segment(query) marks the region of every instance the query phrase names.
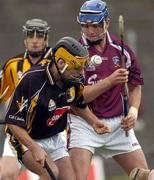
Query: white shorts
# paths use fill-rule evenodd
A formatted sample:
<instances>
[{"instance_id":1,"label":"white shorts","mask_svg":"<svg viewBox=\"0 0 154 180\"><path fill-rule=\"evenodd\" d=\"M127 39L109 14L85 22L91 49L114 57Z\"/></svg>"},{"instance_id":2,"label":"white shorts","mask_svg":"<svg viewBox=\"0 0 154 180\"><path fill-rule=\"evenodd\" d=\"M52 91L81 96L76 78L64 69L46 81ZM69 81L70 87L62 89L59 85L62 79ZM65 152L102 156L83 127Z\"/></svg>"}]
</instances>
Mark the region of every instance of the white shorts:
<instances>
[{"instance_id":1,"label":"white shorts","mask_svg":"<svg viewBox=\"0 0 154 180\"><path fill-rule=\"evenodd\" d=\"M5 138L3 150L2 157L5 156L17 157L17 154L15 150L11 144L9 142L9 137L8 136Z\"/></svg>"},{"instance_id":2,"label":"white shorts","mask_svg":"<svg viewBox=\"0 0 154 180\"><path fill-rule=\"evenodd\" d=\"M129 132L129 136L127 137L126 138L124 130L120 128L122 127L120 125L122 116L117 117L108 119L102 119L104 122L110 126L112 132L101 135L98 135L88 123L80 117L72 114L70 114L70 127L71 129L69 143L69 149L77 147L77 148L81 148L86 149L94 153L96 148L102 147L102 151L101 151L104 158L109 158L114 156L120 154L131 152L141 148L141 147L134 133L134 131L132 128Z\"/></svg>"},{"instance_id":3,"label":"white shorts","mask_svg":"<svg viewBox=\"0 0 154 180\"><path fill-rule=\"evenodd\" d=\"M3 150L2 157L6 157L5 156L17 158L17 153L14 148L9 142L9 136L8 134L6 138L5 138ZM21 169L21 168L24 169L24 166L22 165L21 164L18 160L18 168Z\"/></svg>"},{"instance_id":4,"label":"white shorts","mask_svg":"<svg viewBox=\"0 0 154 180\"><path fill-rule=\"evenodd\" d=\"M38 140L35 141L39 144L40 144L41 147L45 150L46 150L52 159L54 161L55 161L63 157L68 156L69 156L67 149L66 142L65 138L63 137L65 136L64 133L60 133L56 135L49 138ZM17 157L17 153L14 148L9 142L9 135L7 135L6 139L5 139L3 152L2 156L9 156L18 158Z\"/></svg>"}]
</instances>

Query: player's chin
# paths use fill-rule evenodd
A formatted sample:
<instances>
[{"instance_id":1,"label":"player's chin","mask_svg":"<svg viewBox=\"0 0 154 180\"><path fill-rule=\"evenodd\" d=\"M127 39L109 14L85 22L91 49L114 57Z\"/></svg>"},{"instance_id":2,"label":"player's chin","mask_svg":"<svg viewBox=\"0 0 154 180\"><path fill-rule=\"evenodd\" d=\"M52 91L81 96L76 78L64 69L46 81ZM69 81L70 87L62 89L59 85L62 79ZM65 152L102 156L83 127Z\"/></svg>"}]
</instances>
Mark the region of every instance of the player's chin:
<instances>
[{"instance_id":1,"label":"player's chin","mask_svg":"<svg viewBox=\"0 0 154 180\"><path fill-rule=\"evenodd\" d=\"M100 39L97 38L99 37L92 37L87 39L90 40L88 41L94 42Z\"/></svg>"}]
</instances>

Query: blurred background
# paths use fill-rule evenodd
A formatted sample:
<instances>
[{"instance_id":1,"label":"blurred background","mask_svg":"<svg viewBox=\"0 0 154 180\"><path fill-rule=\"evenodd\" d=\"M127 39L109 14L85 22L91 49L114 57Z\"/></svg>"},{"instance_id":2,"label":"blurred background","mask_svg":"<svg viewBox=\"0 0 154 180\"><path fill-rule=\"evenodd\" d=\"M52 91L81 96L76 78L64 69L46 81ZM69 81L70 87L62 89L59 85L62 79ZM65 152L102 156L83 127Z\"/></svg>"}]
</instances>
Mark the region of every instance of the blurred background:
<instances>
[{"instance_id":1,"label":"blurred background","mask_svg":"<svg viewBox=\"0 0 154 180\"><path fill-rule=\"evenodd\" d=\"M154 168L154 134L153 130L154 106L154 45L154 0L133 0L129 1L123 0L106 0L110 14L111 22L109 31L117 35L118 35L118 18L120 14L123 14L125 19L125 40L132 48L137 53L143 73L145 83L143 87L143 95L138 122L135 131L146 155L149 165ZM60 38L67 35L79 38L80 34L80 28L76 21L76 17L78 14L80 7L84 1L82 0L28 0L22 0L1 0L0 3L0 68L7 59L19 53L24 50L23 41L22 26L26 20L33 18L41 18L47 21L51 27L50 38L50 46L53 46L56 41ZM124 174L123 170L114 162L111 160L104 160L106 180L127 180L127 178ZM0 126L0 156L2 151L4 136L4 131L3 126ZM3 116L4 112L0 111L1 116L0 120ZM98 153L101 157L101 150L98 150Z\"/></svg>"}]
</instances>

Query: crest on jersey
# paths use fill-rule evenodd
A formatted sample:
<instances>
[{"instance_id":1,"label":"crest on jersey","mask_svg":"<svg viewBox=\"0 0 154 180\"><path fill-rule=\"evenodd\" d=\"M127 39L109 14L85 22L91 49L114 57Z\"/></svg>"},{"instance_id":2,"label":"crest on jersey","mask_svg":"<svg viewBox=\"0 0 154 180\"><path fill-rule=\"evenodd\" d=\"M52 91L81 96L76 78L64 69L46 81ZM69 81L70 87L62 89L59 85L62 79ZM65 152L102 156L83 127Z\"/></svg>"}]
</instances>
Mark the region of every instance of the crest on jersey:
<instances>
[{"instance_id":1,"label":"crest on jersey","mask_svg":"<svg viewBox=\"0 0 154 180\"><path fill-rule=\"evenodd\" d=\"M54 100L52 99L50 99L48 106L48 111L52 111L56 109L56 104Z\"/></svg>"},{"instance_id":2,"label":"crest on jersey","mask_svg":"<svg viewBox=\"0 0 154 180\"><path fill-rule=\"evenodd\" d=\"M113 62L117 68L118 67L120 66L120 58L118 56L114 56L115 57L112 57Z\"/></svg>"},{"instance_id":3,"label":"crest on jersey","mask_svg":"<svg viewBox=\"0 0 154 180\"><path fill-rule=\"evenodd\" d=\"M95 69L95 65L90 61L92 60L90 60L87 65L86 67L86 71L95 71L96 67Z\"/></svg>"}]
</instances>

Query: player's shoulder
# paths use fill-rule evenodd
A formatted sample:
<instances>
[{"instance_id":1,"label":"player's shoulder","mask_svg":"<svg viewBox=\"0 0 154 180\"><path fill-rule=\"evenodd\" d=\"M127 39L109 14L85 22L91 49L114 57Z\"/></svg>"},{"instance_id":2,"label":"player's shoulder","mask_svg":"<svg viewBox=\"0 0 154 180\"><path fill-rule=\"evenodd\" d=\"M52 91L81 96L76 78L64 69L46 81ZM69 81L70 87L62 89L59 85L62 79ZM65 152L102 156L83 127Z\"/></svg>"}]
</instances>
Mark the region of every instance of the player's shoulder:
<instances>
[{"instance_id":1,"label":"player's shoulder","mask_svg":"<svg viewBox=\"0 0 154 180\"><path fill-rule=\"evenodd\" d=\"M115 35L111 34L110 37L113 44L117 46L121 46L121 42L120 38ZM124 48L129 51L131 50L131 49L128 44L124 42Z\"/></svg>"},{"instance_id":2,"label":"player's shoulder","mask_svg":"<svg viewBox=\"0 0 154 180\"><path fill-rule=\"evenodd\" d=\"M30 87L34 87L36 88L42 86L42 84L46 81L46 77L45 73L46 65L38 65L40 64L33 66L30 70L26 71L22 78L21 84L26 84L24 85L30 84Z\"/></svg>"},{"instance_id":3,"label":"player's shoulder","mask_svg":"<svg viewBox=\"0 0 154 180\"><path fill-rule=\"evenodd\" d=\"M116 35L110 34L111 41L114 43L112 44L121 45L121 41L120 40Z\"/></svg>"},{"instance_id":4,"label":"player's shoulder","mask_svg":"<svg viewBox=\"0 0 154 180\"><path fill-rule=\"evenodd\" d=\"M27 76L31 78L38 76L43 76L41 75L45 72L46 66L46 64L38 64L36 65L31 67L24 75L25 76Z\"/></svg>"},{"instance_id":5,"label":"player's shoulder","mask_svg":"<svg viewBox=\"0 0 154 180\"><path fill-rule=\"evenodd\" d=\"M8 66L13 65L18 62L21 61L23 61L24 53L20 53L22 54L19 54L15 56L8 58L5 62L3 66L3 69L6 69Z\"/></svg>"}]
</instances>

